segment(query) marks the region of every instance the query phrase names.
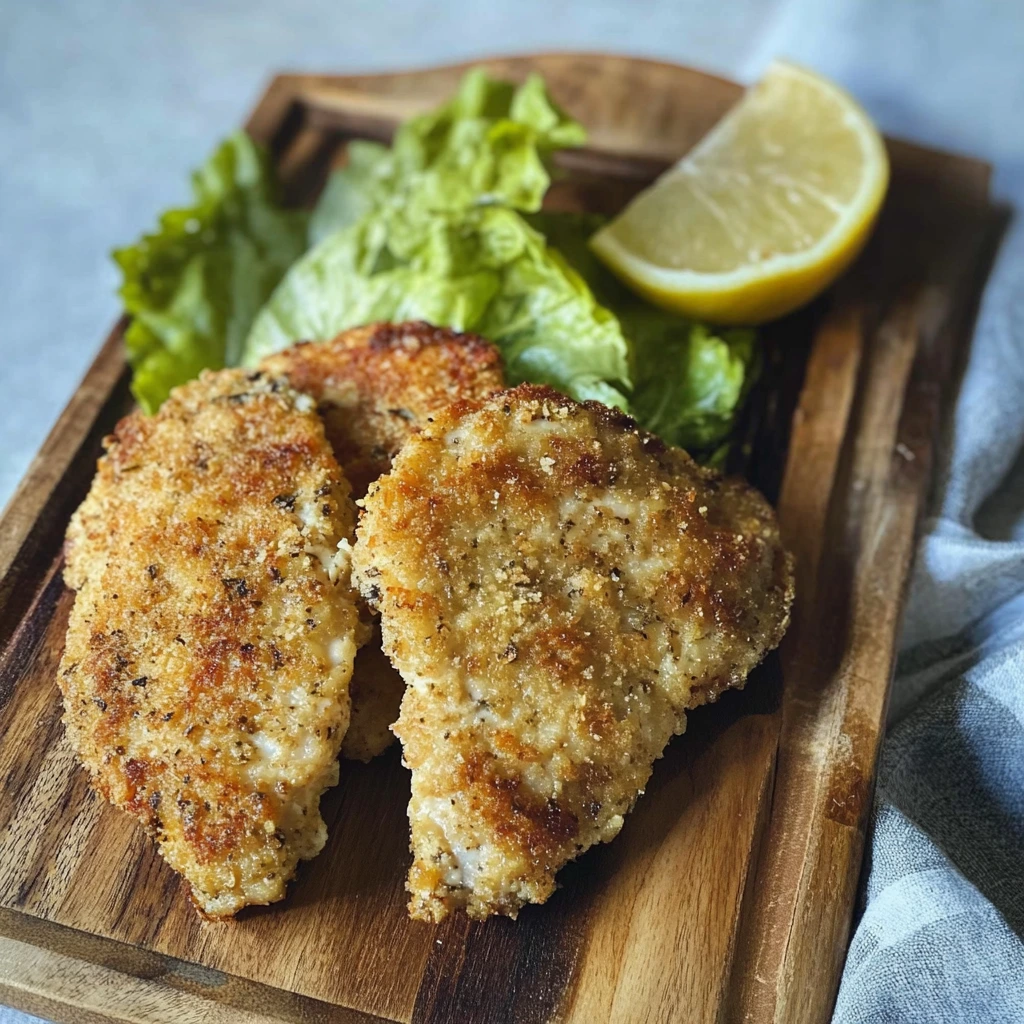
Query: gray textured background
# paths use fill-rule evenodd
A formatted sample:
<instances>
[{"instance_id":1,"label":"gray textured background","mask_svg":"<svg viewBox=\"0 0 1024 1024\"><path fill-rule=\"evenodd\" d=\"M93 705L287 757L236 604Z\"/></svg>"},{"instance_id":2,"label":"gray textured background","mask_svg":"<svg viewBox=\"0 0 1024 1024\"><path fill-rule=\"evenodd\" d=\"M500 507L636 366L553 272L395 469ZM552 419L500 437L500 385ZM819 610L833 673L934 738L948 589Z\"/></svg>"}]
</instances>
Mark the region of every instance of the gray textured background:
<instances>
[{"instance_id":1,"label":"gray textured background","mask_svg":"<svg viewBox=\"0 0 1024 1024\"><path fill-rule=\"evenodd\" d=\"M488 5L467 0L379 2L190 0L162 4L125 0L0 0L0 505L6 500L117 314L116 276L107 253L152 225L159 210L187 199L187 174L255 102L265 81L277 68L334 71L383 69L527 49L603 49L665 58L750 80L776 55L793 57L832 75L853 90L885 130L921 141L982 156L996 163L995 192L1019 206L1024 200L1024 4L1019 0L646 0L630 3L522 0L514 5ZM984 458L987 441L971 428L994 409L1010 422L1024 392L1021 304L1010 301L1023 289L1024 239L1019 228L1009 238L983 313L990 341L976 354L976 400L962 402L956 428L968 476L952 480L946 498L986 471L995 487L1012 461L1015 439L994 460ZM922 590L915 604L919 620L937 621ZM27 1019L0 1007L0 1024ZM1010 478L1024 494L1024 464ZM999 396L996 406L983 399L987 388ZM1005 558L1021 562L1015 547ZM867 1019L855 1011L843 1020Z\"/></svg>"}]
</instances>

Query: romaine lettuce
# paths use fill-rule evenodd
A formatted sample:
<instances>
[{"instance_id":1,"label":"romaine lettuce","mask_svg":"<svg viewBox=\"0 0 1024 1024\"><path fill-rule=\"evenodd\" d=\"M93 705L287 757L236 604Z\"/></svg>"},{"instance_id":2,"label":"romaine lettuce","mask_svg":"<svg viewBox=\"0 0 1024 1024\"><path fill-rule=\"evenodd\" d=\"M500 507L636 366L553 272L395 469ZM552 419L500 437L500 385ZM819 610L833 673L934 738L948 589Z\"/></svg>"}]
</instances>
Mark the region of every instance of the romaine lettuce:
<instances>
[{"instance_id":1,"label":"romaine lettuce","mask_svg":"<svg viewBox=\"0 0 1024 1024\"><path fill-rule=\"evenodd\" d=\"M498 205L529 212L539 210L551 180L547 161L554 150L583 144L586 131L557 107L548 95L541 77L533 74L520 86L490 78L479 68L466 73L454 98L434 111L411 118L398 127L391 148L372 142L355 141L348 148L348 165L333 175L315 212L310 238L316 243L373 211L377 216L389 208L412 222L436 212L458 213L475 206Z\"/></svg>"},{"instance_id":2,"label":"romaine lettuce","mask_svg":"<svg viewBox=\"0 0 1024 1024\"><path fill-rule=\"evenodd\" d=\"M480 206L457 214L420 214L415 230L380 231L384 222L373 216L329 236L294 266L255 323L245 348L245 362L250 365L299 339L323 340L350 326L381 320L423 319L436 324L475 331L495 342L503 352L508 380L549 383L575 397L626 407L623 391L629 387L628 347L615 316L598 305L586 284L559 253L515 211L501 206Z\"/></svg>"},{"instance_id":3,"label":"romaine lettuce","mask_svg":"<svg viewBox=\"0 0 1024 1024\"><path fill-rule=\"evenodd\" d=\"M325 340L348 327L378 320L420 319L488 336L503 352L508 380L547 382L577 398L596 399L626 409L663 438L708 457L727 437L757 368L757 351L752 331L709 329L652 307L625 287L593 257L586 243L602 218L538 212L551 180L550 158L555 149L584 142L584 129L553 104L538 76L517 87L472 70L447 105L403 123L390 147L360 140L349 144L347 166L332 176L306 229L306 216L277 206L273 176L265 156L244 134L233 135L194 177L195 204L162 216L159 231L114 254L124 273L122 295L132 319L127 338L135 395L147 411L157 407L171 388L208 367L253 362L300 339Z\"/></svg>"},{"instance_id":4,"label":"romaine lettuce","mask_svg":"<svg viewBox=\"0 0 1024 1024\"><path fill-rule=\"evenodd\" d=\"M236 364L254 318L284 274L306 248L306 214L281 209L276 202L274 179L266 156L244 132L230 136L193 176L194 203L191 207L169 210L160 219L158 230L113 254L124 275L120 295L132 319L126 334L127 355L134 371L132 391L144 411L155 411L173 387L195 377L204 368Z\"/></svg>"},{"instance_id":5,"label":"romaine lettuce","mask_svg":"<svg viewBox=\"0 0 1024 1024\"><path fill-rule=\"evenodd\" d=\"M634 386L630 396L630 410L642 425L669 442L708 457L730 433L744 397L757 376L759 357L754 330L739 328L711 329L651 305L623 285L591 252L587 241L606 219L596 214L539 213L528 218L587 282L598 302L614 313L631 345Z\"/></svg>"},{"instance_id":6,"label":"romaine lettuce","mask_svg":"<svg viewBox=\"0 0 1024 1024\"><path fill-rule=\"evenodd\" d=\"M320 243L292 269L254 325L243 355L248 364L299 339L324 340L348 327L376 320L420 319L485 335L502 349L508 380L550 383L576 398L595 398L624 408L629 385L628 346L614 316L598 305L584 282L517 212L538 210L551 180L546 160L553 148L582 143L584 130L556 107L536 75L517 88L474 70L466 75L455 98L435 112L412 118L399 128L391 149L372 143L352 144L348 166L333 176L313 218L311 234Z\"/></svg>"}]
</instances>

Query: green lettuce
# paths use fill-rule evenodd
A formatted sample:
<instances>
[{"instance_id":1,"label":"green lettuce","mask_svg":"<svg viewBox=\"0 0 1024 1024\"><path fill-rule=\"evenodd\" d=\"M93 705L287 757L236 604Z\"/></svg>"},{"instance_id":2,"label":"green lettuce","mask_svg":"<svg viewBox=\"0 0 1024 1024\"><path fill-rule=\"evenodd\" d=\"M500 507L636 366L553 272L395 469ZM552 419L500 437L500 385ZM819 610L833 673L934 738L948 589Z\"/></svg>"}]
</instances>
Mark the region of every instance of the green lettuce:
<instances>
[{"instance_id":1,"label":"green lettuce","mask_svg":"<svg viewBox=\"0 0 1024 1024\"><path fill-rule=\"evenodd\" d=\"M629 384L629 347L614 315L599 305L587 285L562 256L513 209L492 205L472 208L459 215L421 215L416 222L417 230L389 232L378 217L366 218L327 237L293 267L255 323L245 348L245 363L250 365L299 339L324 340L349 327L379 320L421 319L440 325L477 332L495 342L503 353L507 379L550 384L579 399L595 399L624 408Z\"/></svg>"},{"instance_id":2,"label":"green lettuce","mask_svg":"<svg viewBox=\"0 0 1024 1024\"><path fill-rule=\"evenodd\" d=\"M300 339L324 340L349 327L377 320L419 319L484 335L501 348L509 382L546 382L580 399L594 398L630 411L647 428L706 457L727 437L757 367L753 332L741 330L714 331L648 305L613 276L590 251L587 240L604 220L591 215L538 212L550 183L549 158L554 148L583 142L582 129L551 102L538 77L517 88L471 71L452 100L433 113L411 119L399 128L392 147L362 141L350 145L347 166L333 175L314 213L310 233L317 245L294 266L258 318L244 348L248 365Z\"/></svg>"},{"instance_id":3,"label":"green lettuce","mask_svg":"<svg viewBox=\"0 0 1024 1024\"><path fill-rule=\"evenodd\" d=\"M520 86L490 78L480 69L466 73L454 98L434 111L411 118L398 128L391 147L364 141L353 142L348 148L348 165L333 175L318 205L310 229L314 243L366 216L390 208L404 221L416 222L422 216L440 212L459 213L477 205L500 205L523 211L538 211L551 180L548 162L554 150L583 144L586 131L552 102L539 75L532 75Z\"/></svg>"},{"instance_id":4,"label":"green lettuce","mask_svg":"<svg viewBox=\"0 0 1024 1024\"><path fill-rule=\"evenodd\" d=\"M332 177L313 217L310 236L319 243L295 265L258 318L245 345L244 361L249 364L300 339L324 341L345 328L377 320L419 319L484 335L501 348L509 381L546 382L573 396L625 407L629 385L629 347L614 316L598 305L584 281L518 212L538 210L551 181L547 160L554 149L583 142L583 129L555 106L537 75L517 87L474 71L467 74L454 98L435 112L412 118L398 129L391 149L371 142L351 145L348 165Z\"/></svg>"},{"instance_id":5,"label":"green lettuce","mask_svg":"<svg viewBox=\"0 0 1024 1024\"><path fill-rule=\"evenodd\" d=\"M568 261L587 283L599 303L614 313L631 345L634 384L630 397L630 411L644 427L671 443L707 457L714 453L732 430L739 409L757 375L759 360L755 331L743 328L713 329L650 305L620 282L593 254L587 241L606 219L596 214L539 213L529 220Z\"/></svg>"},{"instance_id":6,"label":"green lettuce","mask_svg":"<svg viewBox=\"0 0 1024 1024\"><path fill-rule=\"evenodd\" d=\"M267 156L241 131L228 138L193 176L193 205L168 211L160 219L157 231L113 253L124 277L120 292L126 311L132 318L125 337L129 361L133 369L132 391L144 411L154 412L174 386L196 377L203 368L236 364L254 318L284 274L306 248L306 214L281 209L276 200L274 179Z\"/></svg>"},{"instance_id":7,"label":"green lettuce","mask_svg":"<svg viewBox=\"0 0 1024 1024\"><path fill-rule=\"evenodd\" d=\"M624 286L590 253L588 238L603 221L593 216L539 212L552 178L551 154L584 141L584 130L553 103L537 75L517 87L471 70L450 102L399 127L391 147L361 140L348 145L346 166L332 176L311 218L278 206L272 170L264 153L242 133L230 137L193 177L194 205L164 214L156 232L114 255L123 272L122 298L132 318L126 338L136 397L148 412L158 407L171 388L210 366L250 364L301 339L325 340L349 327L375 321L419 319L481 334L499 345L509 381L548 383L579 399L596 399L631 412L646 428L707 458L725 442L758 367L757 347L751 330L714 330L652 307Z\"/></svg>"},{"instance_id":8,"label":"green lettuce","mask_svg":"<svg viewBox=\"0 0 1024 1024\"><path fill-rule=\"evenodd\" d=\"M337 231L356 223L389 196L393 187L393 164L391 150L386 146L372 141L351 140L346 148L346 165L333 173L326 184L314 211L309 226L309 238L311 245L315 245Z\"/></svg>"},{"instance_id":9,"label":"green lettuce","mask_svg":"<svg viewBox=\"0 0 1024 1024\"><path fill-rule=\"evenodd\" d=\"M711 455L730 434L742 402L756 376L758 362L754 331L744 329L728 329L715 333L705 325L693 323L685 333L674 332L660 340L656 334L637 334L634 339L637 349L637 386L632 400L634 416L649 430L672 443L691 451Z\"/></svg>"}]
</instances>

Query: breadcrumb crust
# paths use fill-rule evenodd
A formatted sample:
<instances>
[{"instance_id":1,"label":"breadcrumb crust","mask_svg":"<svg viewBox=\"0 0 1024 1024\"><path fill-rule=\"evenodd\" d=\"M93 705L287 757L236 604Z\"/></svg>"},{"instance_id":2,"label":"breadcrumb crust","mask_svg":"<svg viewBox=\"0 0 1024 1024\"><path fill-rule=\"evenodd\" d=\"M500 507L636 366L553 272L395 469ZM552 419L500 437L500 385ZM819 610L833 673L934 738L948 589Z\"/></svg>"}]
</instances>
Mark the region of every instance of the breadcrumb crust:
<instances>
[{"instance_id":1,"label":"breadcrumb crust","mask_svg":"<svg viewBox=\"0 0 1024 1024\"><path fill-rule=\"evenodd\" d=\"M211 371L175 391L156 415L130 414L107 439L94 484L67 531L65 580L77 591L58 680L64 698L66 733L101 796L135 816L155 839L163 857L190 882L194 903L207 917L229 916L248 904L280 900L299 860L318 854L327 837L319 806L321 793L338 781L337 754L349 720L349 682L357 644L363 637L349 565L355 510L310 399L262 372Z\"/></svg>"},{"instance_id":2,"label":"breadcrumb crust","mask_svg":"<svg viewBox=\"0 0 1024 1024\"><path fill-rule=\"evenodd\" d=\"M410 914L437 922L459 907L477 919L497 913L514 916L525 902L543 902L553 892L557 870L592 845L615 837L670 738L684 730L687 710L746 680L747 674L784 635L793 594L792 561L781 546L775 515L761 495L743 481L722 478L640 429L627 416L597 403L577 403L547 388L524 385L481 401L456 403L411 439L367 496L354 553L355 578L365 598L381 611L384 648L408 684L396 730L412 773Z\"/></svg>"}]
</instances>

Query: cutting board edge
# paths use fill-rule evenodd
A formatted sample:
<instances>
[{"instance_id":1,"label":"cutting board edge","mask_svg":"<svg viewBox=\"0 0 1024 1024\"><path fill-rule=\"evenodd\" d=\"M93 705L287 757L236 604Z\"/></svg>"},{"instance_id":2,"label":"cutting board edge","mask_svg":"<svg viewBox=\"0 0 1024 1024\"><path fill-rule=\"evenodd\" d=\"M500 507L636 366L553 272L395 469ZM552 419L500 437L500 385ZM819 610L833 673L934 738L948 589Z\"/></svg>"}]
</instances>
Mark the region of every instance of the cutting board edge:
<instances>
[{"instance_id":1,"label":"cutting board edge","mask_svg":"<svg viewBox=\"0 0 1024 1024\"><path fill-rule=\"evenodd\" d=\"M166 1012L195 1011L194 1019L214 1024L298 1024L330 1020L332 1024L401 1024L395 1018L383 1017L301 995L53 922L5 906L0 911L0 1001L28 1013L50 1016L57 1024L90 1024L94 1021L109 1021L113 1024L167 1024Z\"/></svg>"}]
</instances>

